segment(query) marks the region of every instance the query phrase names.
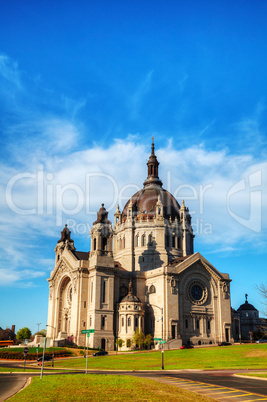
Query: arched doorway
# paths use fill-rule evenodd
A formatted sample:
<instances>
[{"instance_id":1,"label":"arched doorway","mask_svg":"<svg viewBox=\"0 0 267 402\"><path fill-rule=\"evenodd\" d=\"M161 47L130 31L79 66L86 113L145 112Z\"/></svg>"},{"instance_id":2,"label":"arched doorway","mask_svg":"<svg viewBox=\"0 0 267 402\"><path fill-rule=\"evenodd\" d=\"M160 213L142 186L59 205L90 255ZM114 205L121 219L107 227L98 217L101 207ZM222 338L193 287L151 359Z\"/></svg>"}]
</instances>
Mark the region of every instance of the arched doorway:
<instances>
[{"instance_id":1,"label":"arched doorway","mask_svg":"<svg viewBox=\"0 0 267 402\"><path fill-rule=\"evenodd\" d=\"M106 341L103 337L101 340L101 348L102 350L106 350Z\"/></svg>"},{"instance_id":2,"label":"arched doorway","mask_svg":"<svg viewBox=\"0 0 267 402\"><path fill-rule=\"evenodd\" d=\"M72 285L71 281L69 277L65 277L62 281L59 288L59 294L58 317L58 332L63 332L69 334L70 330L71 309L72 299L72 294L73 292Z\"/></svg>"}]
</instances>

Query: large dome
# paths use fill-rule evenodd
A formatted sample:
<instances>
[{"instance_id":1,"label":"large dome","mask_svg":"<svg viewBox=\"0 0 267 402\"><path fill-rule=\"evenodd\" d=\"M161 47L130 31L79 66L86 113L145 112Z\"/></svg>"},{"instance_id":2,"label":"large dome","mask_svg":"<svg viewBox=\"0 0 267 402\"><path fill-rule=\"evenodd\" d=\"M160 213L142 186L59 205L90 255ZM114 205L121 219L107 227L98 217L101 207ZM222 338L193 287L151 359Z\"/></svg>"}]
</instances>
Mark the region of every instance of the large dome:
<instances>
[{"instance_id":1,"label":"large dome","mask_svg":"<svg viewBox=\"0 0 267 402\"><path fill-rule=\"evenodd\" d=\"M156 213L156 204L160 201L163 206L163 216L167 219L171 218L173 220L177 217L179 220L179 214L180 206L177 201L169 192L162 188L162 183L158 175L158 169L159 163L154 151L154 142L152 137L151 154L147 163L148 169L148 176L144 183L144 188L132 196L125 206L122 213L122 219L125 220L127 216L127 208L131 205L133 209L133 215L137 217L152 219Z\"/></svg>"},{"instance_id":2,"label":"large dome","mask_svg":"<svg viewBox=\"0 0 267 402\"><path fill-rule=\"evenodd\" d=\"M156 213L156 203L160 200L163 206L163 214L166 219L172 218L174 221L175 217L179 218L179 214L180 206L175 198L167 190L163 189L160 185L154 184L146 185L143 189L134 194L126 204L121 215L124 220L127 216L127 209L129 206L130 202L132 202L133 208L133 214L138 217L147 216L152 218Z\"/></svg>"}]
</instances>

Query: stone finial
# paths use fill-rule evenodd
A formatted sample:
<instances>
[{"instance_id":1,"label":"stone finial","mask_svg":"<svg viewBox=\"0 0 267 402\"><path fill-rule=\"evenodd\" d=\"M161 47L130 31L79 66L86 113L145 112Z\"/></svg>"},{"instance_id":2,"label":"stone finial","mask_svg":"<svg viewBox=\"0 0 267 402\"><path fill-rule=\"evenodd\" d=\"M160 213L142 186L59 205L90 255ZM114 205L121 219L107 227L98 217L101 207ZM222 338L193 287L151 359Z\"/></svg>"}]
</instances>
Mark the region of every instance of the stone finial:
<instances>
[{"instance_id":1,"label":"stone finial","mask_svg":"<svg viewBox=\"0 0 267 402\"><path fill-rule=\"evenodd\" d=\"M61 233L61 237L58 241L58 243L62 242L67 243L65 242L69 242L73 243L73 241L70 237L71 232L68 228L67 224L65 224L65 226L62 232Z\"/></svg>"}]
</instances>

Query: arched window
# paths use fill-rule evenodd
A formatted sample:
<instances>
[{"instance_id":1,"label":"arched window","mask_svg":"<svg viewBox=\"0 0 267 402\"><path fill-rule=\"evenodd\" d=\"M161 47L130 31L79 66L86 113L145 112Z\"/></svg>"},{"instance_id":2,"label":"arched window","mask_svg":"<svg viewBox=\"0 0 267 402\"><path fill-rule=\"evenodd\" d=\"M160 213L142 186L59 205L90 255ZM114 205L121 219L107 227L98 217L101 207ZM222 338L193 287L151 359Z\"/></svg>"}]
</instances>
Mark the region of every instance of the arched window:
<instances>
[{"instance_id":1,"label":"arched window","mask_svg":"<svg viewBox=\"0 0 267 402\"><path fill-rule=\"evenodd\" d=\"M122 244L123 250L125 247L125 237L123 237Z\"/></svg>"},{"instance_id":2,"label":"arched window","mask_svg":"<svg viewBox=\"0 0 267 402\"><path fill-rule=\"evenodd\" d=\"M128 293L128 288L126 286L122 285L120 288L120 296L121 298L127 295Z\"/></svg>"},{"instance_id":3,"label":"arched window","mask_svg":"<svg viewBox=\"0 0 267 402\"><path fill-rule=\"evenodd\" d=\"M151 285L149 289L149 293L151 294L156 293L156 289L154 285Z\"/></svg>"},{"instance_id":4,"label":"arched window","mask_svg":"<svg viewBox=\"0 0 267 402\"><path fill-rule=\"evenodd\" d=\"M131 317L128 317L128 327L132 326L131 325Z\"/></svg>"},{"instance_id":5,"label":"arched window","mask_svg":"<svg viewBox=\"0 0 267 402\"><path fill-rule=\"evenodd\" d=\"M135 327L138 327L138 316L136 316L135 319Z\"/></svg>"},{"instance_id":6,"label":"arched window","mask_svg":"<svg viewBox=\"0 0 267 402\"><path fill-rule=\"evenodd\" d=\"M123 328L124 325L124 317L122 317L122 319L121 324Z\"/></svg>"},{"instance_id":7,"label":"arched window","mask_svg":"<svg viewBox=\"0 0 267 402\"><path fill-rule=\"evenodd\" d=\"M175 248L175 236L172 236L172 247Z\"/></svg>"},{"instance_id":8,"label":"arched window","mask_svg":"<svg viewBox=\"0 0 267 402\"><path fill-rule=\"evenodd\" d=\"M140 241L138 233L135 237L135 246L138 247L140 246Z\"/></svg>"},{"instance_id":9,"label":"arched window","mask_svg":"<svg viewBox=\"0 0 267 402\"><path fill-rule=\"evenodd\" d=\"M169 235L166 235L165 240L166 247L168 248L170 243L169 240Z\"/></svg>"},{"instance_id":10,"label":"arched window","mask_svg":"<svg viewBox=\"0 0 267 402\"><path fill-rule=\"evenodd\" d=\"M96 250L96 238L94 238L93 245L93 249Z\"/></svg>"},{"instance_id":11,"label":"arched window","mask_svg":"<svg viewBox=\"0 0 267 402\"><path fill-rule=\"evenodd\" d=\"M105 237L103 238L102 239L102 250L105 250L103 251L107 250L107 238Z\"/></svg>"},{"instance_id":12,"label":"arched window","mask_svg":"<svg viewBox=\"0 0 267 402\"><path fill-rule=\"evenodd\" d=\"M144 233L141 238L141 246L143 247L147 244L145 243L146 241L146 237Z\"/></svg>"}]
</instances>

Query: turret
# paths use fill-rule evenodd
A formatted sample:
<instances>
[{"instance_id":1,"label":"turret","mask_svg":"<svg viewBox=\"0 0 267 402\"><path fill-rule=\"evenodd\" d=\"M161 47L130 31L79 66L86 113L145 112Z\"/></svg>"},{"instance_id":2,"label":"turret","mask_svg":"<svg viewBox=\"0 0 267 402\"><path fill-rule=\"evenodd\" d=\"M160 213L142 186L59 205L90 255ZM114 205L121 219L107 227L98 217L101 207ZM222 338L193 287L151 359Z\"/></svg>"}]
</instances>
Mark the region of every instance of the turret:
<instances>
[{"instance_id":1,"label":"turret","mask_svg":"<svg viewBox=\"0 0 267 402\"><path fill-rule=\"evenodd\" d=\"M65 226L61 233L61 238L58 240L57 245L55 249L56 255L56 264L60 259L61 255L65 247L67 247L67 248L75 251L74 242L70 236L71 232L68 228L66 223Z\"/></svg>"},{"instance_id":2,"label":"turret","mask_svg":"<svg viewBox=\"0 0 267 402\"><path fill-rule=\"evenodd\" d=\"M151 150L151 154L147 163L148 169L148 174L147 178L144 183L144 187L145 186L152 184L155 184L161 186L162 186L162 183L158 176L158 169L159 163L155 154L154 147L154 137L152 137L152 143Z\"/></svg>"},{"instance_id":3,"label":"turret","mask_svg":"<svg viewBox=\"0 0 267 402\"><path fill-rule=\"evenodd\" d=\"M189 210L186 206L185 208L184 200L183 199L182 204L180 210L181 229L182 233L182 246L183 254L184 256L189 255L194 253L193 246L193 237L194 239L193 230L191 224L191 215L189 214Z\"/></svg>"},{"instance_id":4,"label":"turret","mask_svg":"<svg viewBox=\"0 0 267 402\"><path fill-rule=\"evenodd\" d=\"M104 207L103 203L97 214L97 219L94 223L90 233L91 235L91 255L95 254L100 255L112 256L112 232L111 223L108 219L108 213Z\"/></svg>"}]
</instances>

